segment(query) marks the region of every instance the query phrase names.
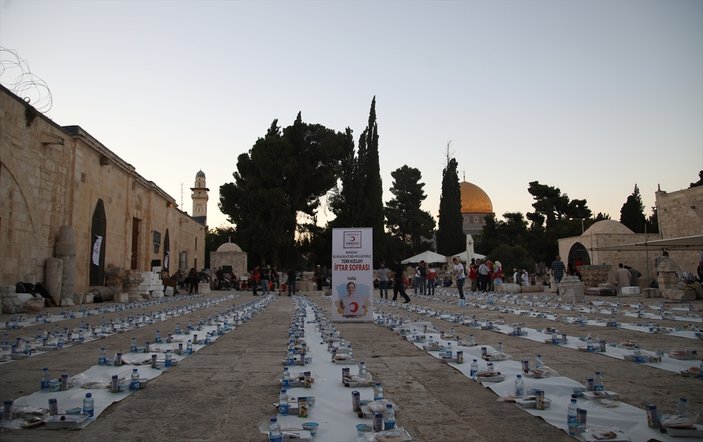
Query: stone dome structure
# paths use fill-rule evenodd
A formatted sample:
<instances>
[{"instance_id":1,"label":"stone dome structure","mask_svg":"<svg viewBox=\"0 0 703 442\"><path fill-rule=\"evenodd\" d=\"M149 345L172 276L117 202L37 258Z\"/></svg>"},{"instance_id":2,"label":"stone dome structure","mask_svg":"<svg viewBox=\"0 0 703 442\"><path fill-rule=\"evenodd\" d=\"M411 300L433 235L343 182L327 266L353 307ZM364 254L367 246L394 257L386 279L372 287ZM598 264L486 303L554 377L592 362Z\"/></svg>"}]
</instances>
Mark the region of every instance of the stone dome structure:
<instances>
[{"instance_id":1,"label":"stone dome structure","mask_svg":"<svg viewBox=\"0 0 703 442\"><path fill-rule=\"evenodd\" d=\"M493 213L493 208L491 200L487 194L478 186L472 183L466 181L460 182L461 202L461 213L481 213L488 214Z\"/></svg>"},{"instance_id":2,"label":"stone dome structure","mask_svg":"<svg viewBox=\"0 0 703 442\"><path fill-rule=\"evenodd\" d=\"M217 252L242 252L242 250L239 246L234 243L230 242L226 242L228 243L224 243L218 247Z\"/></svg>"},{"instance_id":3,"label":"stone dome structure","mask_svg":"<svg viewBox=\"0 0 703 442\"><path fill-rule=\"evenodd\" d=\"M461 210L463 221L463 231L465 235L479 236L485 224L485 216L493 213L493 209L492 202L488 195L478 186L472 183L465 181L460 182L461 202Z\"/></svg>"},{"instance_id":4,"label":"stone dome structure","mask_svg":"<svg viewBox=\"0 0 703 442\"><path fill-rule=\"evenodd\" d=\"M230 272L239 277L247 274L247 253L242 251L242 249L236 244L229 241L220 245L216 251L210 252L210 268L216 271L221 268L223 271Z\"/></svg>"},{"instance_id":5,"label":"stone dome structure","mask_svg":"<svg viewBox=\"0 0 703 442\"><path fill-rule=\"evenodd\" d=\"M620 222L613 220L603 220L597 222L588 228L582 235L592 235L615 234L633 234L634 232Z\"/></svg>"},{"instance_id":6,"label":"stone dome structure","mask_svg":"<svg viewBox=\"0 0 703 442\"><path fill-rule=\"evenodd\" d=\"M196 178L205 178L205 173L201 170L199 170L196 174Z\"/></svg>"}]
</instances>

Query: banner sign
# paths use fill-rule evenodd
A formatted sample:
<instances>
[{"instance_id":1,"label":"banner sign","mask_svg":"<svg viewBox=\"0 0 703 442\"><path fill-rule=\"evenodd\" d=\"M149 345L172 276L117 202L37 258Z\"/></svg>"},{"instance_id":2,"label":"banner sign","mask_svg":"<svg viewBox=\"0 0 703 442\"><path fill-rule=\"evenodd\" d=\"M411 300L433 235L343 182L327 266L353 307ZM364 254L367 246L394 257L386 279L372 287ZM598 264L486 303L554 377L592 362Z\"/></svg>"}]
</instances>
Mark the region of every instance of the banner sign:
<instances>
[{"instance_id":1,"label":"banner sign","mask_svg":"<svg viewBox=\"0 0 703 442\"><path fill-rule=\"evenodd\" d=\"M373 321L373 241L372 228L334 228L333 233L332 256L332 321L348 321L352 322Z\"/></svg>"}]
</instances>

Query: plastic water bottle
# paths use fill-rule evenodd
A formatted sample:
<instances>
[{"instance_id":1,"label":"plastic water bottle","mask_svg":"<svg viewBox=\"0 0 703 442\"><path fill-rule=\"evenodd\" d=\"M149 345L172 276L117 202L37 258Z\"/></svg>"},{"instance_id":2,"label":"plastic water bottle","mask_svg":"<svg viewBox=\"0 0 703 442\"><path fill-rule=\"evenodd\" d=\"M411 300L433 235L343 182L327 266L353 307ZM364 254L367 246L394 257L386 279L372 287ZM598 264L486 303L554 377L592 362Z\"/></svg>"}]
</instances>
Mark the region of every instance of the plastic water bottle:
<instances>
[{"instance_id":1,"label":"plastic water bottle","mask_svg":"<svg viewBox=\"0 0 703 442\"><path fill-rule=\"evenodd\" d=\"M41 387L41 391L48 391L49 389L50 376L49 373L48 368L44 368L42 369L41 380L41 384L40 382Z\"/></svg>"},{"instance_id":2,"label":"plastic water bottle","mask_svg":"<svg viewBox=\"0 0 703 442\"><path fill-rule=\"evenodd\" d=\"M572 397L569 404L567 414L567 421L568 433L573 436L577 435L578 429L577 402L576 398Z\"/></svg>"},{"instance_id":3,"label":"plastic water bottle","mask_svg":"<svg viewBox=\"0 0 703 442\"><path fill-rule=\"evenodd\" d=\"M395 414L392 403L387 403L384 415L384 430L392 430L395 426Z\"/></svg>"},{"instance_id":4,"label":"plastic water bottle","mask_svg":"<svg viewBox=\"0 0 703 442\"><path fill-rule=\"evenodd\" d=\"M384 398L383 387L382 383L378 382L377 381L374 385L374 401L382 400Z\"/></svg>"},{"instance_id":5,"label":"plastic water bottle","mask_svg":"<svg viewBox=\"0 0 703 442\"><path fill-rule=\"evenodd\" d=\"M478 364L477 359L473 359L470 368L470 379L475 380L477 380L478 366Z\"/></svg>"},{"instance_id":6,"label":"plastic water bottle","mask_svg":"<svg viewBox=\"0 0 703 442\"><path fill-rule=\"evenodd\" d=\"M135 391L140 389L140 380L139 373L137 368L134 368L131 375L130 390Z\"/></svg>"},{"instance_id":7,"label":"plastic water bottle","mask_svg":"<svg viewBox=\"0 0 703 442\"><path fill-rule=\"evenodd\" d=\"M515 396L520 397L524 396L524 382L521 374L517 374L515 382Z\"/></svg>"},{"instance_id":8,"label":"plastic water bottle","mask_svg":"<svg viewBox=\"0 0 703 442\"><path fill-rule=\"evenodd\" d=\"M100 347L102 348L100 348L99 356L98 365L102 366L107 365L107 360L105 348Z\"/></svg>"},{"instance_id":9,"label":"plastic water bottle","mask_svg":"<svg viewBox=\"0 0 703 442\"><path fill-rule=\"evenodd\" d=\"M594 381L594 388L593 390L597 392L600 391L604 391L604 387L603 380L600 370L595 372Z\"/></svg>"},{"instance_id":10,"label":"plastic water bottle","mask_svg":"<svg viewBox=\"0 0 703 442\"><path fill-rule=\"evenodd\" d=\"M87 416L89 417L93 417L94 415L94 400L92 396L92 393L88 392L83 400L82 414Z\"/></svg>"},{"instance_id":11,"label":"plastic water bottle","mask_svg":"<svg viewBox=\"0 0 703 442\"><path fill-rule=\"evenodd\" d=\"M160 331L158 330L156 330L155 334L155 338L154 342L157 343L161 343L162 341L162 339L160 335Z\"/></svg>"},{"instance_id":12,"label":"plastic water bottle","mask_svg":"<svg viewBox=\"0 0 703 442\"><path fill-rule=\"evenodd\" d=\"M168 350L167 350L165 354L165 358L164 367L167 368L172 367L172 354L170 349Z\"/></svg>"},{"instance_id":13,"label":"plastic water bottle","mask_svg":"<svg viewBox=\"0 0 703 442\"><path fill-rule=\"evenodd\" d=\"M287 390L285 389L281 389L279 397L279 403L278 410L280 414L284 416L288 415L289 409Z\"/></svg>"},{"instance_id":14,"label":"plastic water bottle","mask_svg":"<svg viewBox=\"0 0 703 442\"><path fill-rule=\"evenodd\" d=\"M591 338L590 334L589 334L586 339L587 347L587 351L589 351L589 352L594 350L592 338Z\"/></svg>"},{"instance_id":15,"label":"plastic water bottle","mask_svg":"<svg viewBox=\"0 0 703 442\"><path fill-rule=\"evenodd\" d=\"M186 354L188 355L192 355L193 353L193 348L192 341L188 339L186 349Z\"/></svg>"},{"instance_id":16,"label":"plastic water bottle","mask_svg":"<svg viewBox=\"0 0 703 442\"><path fill-rule=\"evenodd\" d=\"M137 352L137 341L135 337L132 337L131 340L130 348L130 352Z\"/></svg>"},{"instance_id":17,"label":"plastic water bottle","mask_svg":"<svg viewBox=\"0 0 703 442\"><path fill-rule=\"evenodd\" d=\"M536 357L535 368L540 368L544 366L544 363L541 355L537 353Z\"/></svg>"},{"instance_id":18,"label":"plastic water bottle","mask_svg":"<svg viewBox=\"0 0 703 442\"><path fill-rule=\"evenodd\" d=\"M277 420L277 416L272 416L270 419L270 423L268 433L269 442L282 442L283 437L280 425Z\"/></svg>"},{"instance_id":19,"label":"plastic water bottle","mask_svg":"<svg viewBox=\"0 0 703 442\"><path fill-rule=\"evenodd\" d=\"M687 417L688 415L688 405L687 396L686 398L685 396L680 398L677 407L677 412L676 414L681 417Z\"/></svg>"},{"instance_id":20,"label":"plastic water bottle","mask_svg":"<svg viewBox=\"0 0 703 442\"><path fill-rule=\"evenodd\" d=\"M498 345L498 352L499 352L503 353L504 351L504 347L502 342L499 342Z\"/></svg>"},{"instance_id":21,"label":"plastic water bottle","mask_svg":"<svg viewBox=\"0 0 703 442\"><path fill-rule=\"evenodd\" d=\"M367 374L367 370L365 362L361 361L359 364L359 373L358 373L360 377L365 377Z\"/></svg>"},{"instance_id":22,"label":"plastic water bottle","mask_svg":"<svg viewBox=\"0 0 703 442\"><path fill-rule=\"evenodd\" d=\"M290 387L290 373L288 367L286 366L283 371L282 380L282 384L283 388L287 388L286 389Z\"/></svg>"},{"instance_id":23,"label":"plastic water bottle","mask_svg":"<svg viewBox=\"0 0 703 442\"><path fill-rule=\"evenodd\" d=\"M468 346L474 346L476 345L476 341L474 335L470 335L469 338L468 342Z\"/></svg>"}]
</instances>

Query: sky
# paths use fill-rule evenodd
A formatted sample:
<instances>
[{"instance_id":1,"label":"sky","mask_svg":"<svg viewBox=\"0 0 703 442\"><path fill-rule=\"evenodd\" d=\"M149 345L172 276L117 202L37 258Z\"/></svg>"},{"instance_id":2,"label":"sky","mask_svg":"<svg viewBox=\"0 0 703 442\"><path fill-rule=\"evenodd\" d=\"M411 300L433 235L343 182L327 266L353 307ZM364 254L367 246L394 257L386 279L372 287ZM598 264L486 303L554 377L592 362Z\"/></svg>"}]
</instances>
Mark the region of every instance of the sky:
<instances>
[{"instance_id":1,"label":"sky","mask_svg":"<svg viewBox=\"0 0 703 442\"><path fill-rule=\"evenodd\" d=\"M420 169L427 198L421 207L437 217L443 171L448 153L458 160L459 177L480 186L491 198L495 214L532 211L533 198L527 191L530 181L557 187L571 199L585 199L594 214L602 212L619 221L620 209L637 184L648 216L658 187L669 192L687 188L703 168L703 1L530 1L176 1L0 0L0 46L14 51L51 92L51 108L44 113L59 125L78 125L172 196L183 210L191 214L190 188L199 169L205 173L209 190L208 225L213 228L229 225L217 206L220 186L233 180L238 155L248 152L276 118L282 128L291 124L300 110L304 121L341 131L350 126L357 140L367 123L371 99L376 96L380 165L385 202L391 199L392 172L404 165ZM1 83L9 83L8 53L3 50ZM28 95L36 105L47 103L47 92ZM329 217L329 210L322 206L319 219Z\"/></svg>"}]
</instances>

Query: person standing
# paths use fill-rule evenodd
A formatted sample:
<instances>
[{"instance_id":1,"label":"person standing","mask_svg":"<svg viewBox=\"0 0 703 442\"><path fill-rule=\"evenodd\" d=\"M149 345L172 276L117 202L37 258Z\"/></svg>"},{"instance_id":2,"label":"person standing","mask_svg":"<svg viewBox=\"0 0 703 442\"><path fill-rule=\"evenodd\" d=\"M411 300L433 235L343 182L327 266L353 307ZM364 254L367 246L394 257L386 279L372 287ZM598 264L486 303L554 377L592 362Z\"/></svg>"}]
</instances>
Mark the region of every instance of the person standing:
<instances>
[{"instance_id":1,"label":"person standing","mask_svg":"<svg viewBox=\"0 0 703 442\"><path fill-rule=\"evenodd\" d=\"M253 296L258 296L257 291L259 284L260 278L261 276L259 266L255 266L253 270L252 271L251 278L252 284Z\"/></svg>"},{"instance_id":2,"label":"person standing","mask_svg":"<svg viewBox=\"0 0 703 442\"><path fill-rule=\"evenodd\" d=\"M265 266L267 267L262 267L260 281L262 291L262 295L267 295L269 292L269 282L271 278L270 275L271 271L269 266Z\"/></svg>"},{"instance_id":3,"label":"person standing","mask_svg":"<svg viewBox=\"0 0 703 442\"><path fill-rule=\"evenodd\" d=\"M625 268L623 263L619 263L619 267L616 273L616 277L618 288L619 294L623 294L622 291L623 288L631 285L631 275L629 271Z\"/></svg>"},{"instance_id":4,"label":"person standing","mask_svg":"<svg viewBox=\"0 0 703 442\"><path fill-rule=\"evenodd\" d=\"M479 291L486 292L488 285L489 272L489 268L486 262L482 261L479 266L478 270L479 286Z\"/></svg>"},{"instance_id":5,"label":"person standing","mask_svg":"<svg viewBox=\"0 0 703 442\"><path fill-rule=\"evenodd\" d=\"M478 270L475 259L473 258L472 257L471 263L469 267L469 275L468 275L471 285L471 291L473 292L477 291L478 287Z\"/></svg>"},{"instance_id":6,"label":"person standing","mask_svg":"<svg viewBox=\"0 0 703 442\"><path fill-rule=\"evenodd\" d=\"M323 289L323 279L322 270L320 265L317 265L314 272L314 278L317 286L317 290L320 291Z\"/></svg>"},{"instance_id":7,"label":"person standing","mask_svg":"<svg viewBox=\"0 0 703 442\"><path fill-rule=\"evenodd\" d=\"M287 280L288 296L292 296L292 294L295 294L296 290L296 273L294 269L293 268L289 268L287 274Z\"/></svg>"},{"instance_id":8,"label":"person standing","mask_svg":"<svg viewBox=\"0 0 703 442\"><path fill-rule=\"evenodd\" d=\"M437 273L436 270L431 267L429 267L427 271L427 294L430 296L434 296L435 292L436 280Z\"/></svg>"},{"instance_id":9,"label":"person standing","mask_svg":"<svg viewBox=\"0 0 703 442\"><path fill-rule=\"evenodd\" d=\"M625 267L630 273L630 282L631 286L634 286L639 287L639 278L643 275L638 270L626 265Z\"/></svg>"},{"instance_id":10,"label":"person standing","mask_svg":"<svg viewBox=\"0 0 703 442\"><path fill-rule=\"evenodd\" d=\"M190 296L191 295L192 295L195 290L196 295L198 292L198 284L199 280L198 275L195 269L196 268L191 268L188 274L187 281L188 288Z\"/></svg>"},{"instance_id":11,"label":"person standing","mask_svg":"<svg viewBox=\"0 0 703 442\"><path fill-rule=\"evenodd\" d=\"M457 257L452 258L453 267L453 271L455 275L456 283L459 294L459 299L465 299L463 289L464 281L465 283L466 273L464 267Z\"/></svg>"},{"instance_id":12,"label":"person standing","mask_svg":"<svg viewBox=\"0 0 703 442\"><path fill-rule=\"evenodd\" d=\"M380 266L378 273L379 277L379 285L380 297L383 298L388 299L389 270L385 265L385 261L381 261Z\"/></svg>"},{"instance_id":13,"label":"person standing","mask_svg":"<svg viewBox=\"0 0 703 442\"><path fill-rule=\"evenodd\" d=\"M559 284L563 278L565 270L564 264L561 260L560 256L556 256L556 258L551 265L552 273L556 283L557 291L557 295L560 295Z\"/></svg>"},{"instance_id":14,"label":"person standing","mask_svg":"<svg viewBox=\"0 0 703 442\"><path fill-rule=\"evenodd\" d=\"M392 300L396 301L398 293L405 299L404 303L409 303L410 299L405 291L404 282L404 271L401 263L398 262L394 264L393 270L394 274L393 276L394 280L393 292L393 296Z\"/></svg>"}]
</instances>

